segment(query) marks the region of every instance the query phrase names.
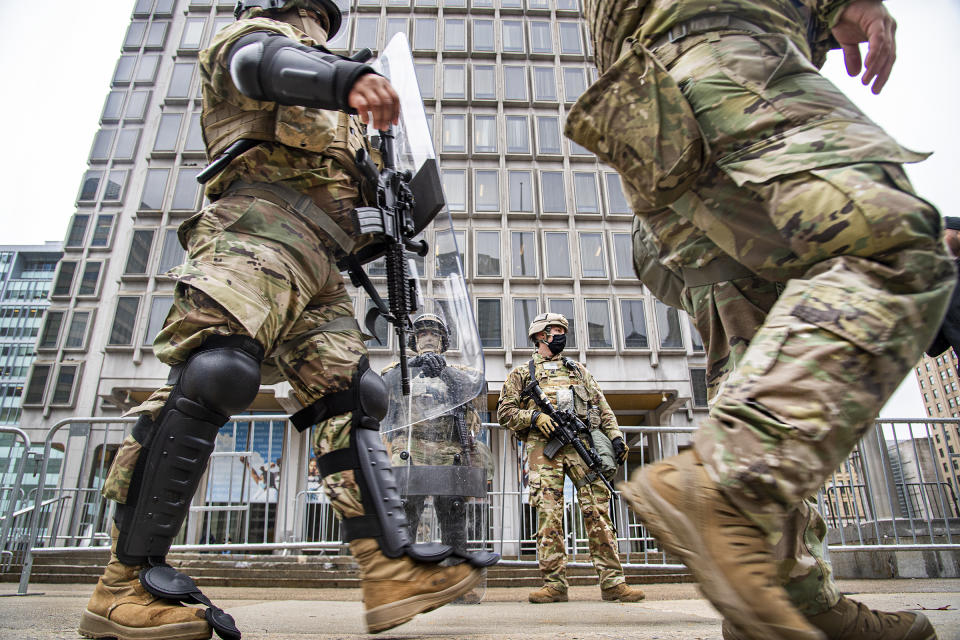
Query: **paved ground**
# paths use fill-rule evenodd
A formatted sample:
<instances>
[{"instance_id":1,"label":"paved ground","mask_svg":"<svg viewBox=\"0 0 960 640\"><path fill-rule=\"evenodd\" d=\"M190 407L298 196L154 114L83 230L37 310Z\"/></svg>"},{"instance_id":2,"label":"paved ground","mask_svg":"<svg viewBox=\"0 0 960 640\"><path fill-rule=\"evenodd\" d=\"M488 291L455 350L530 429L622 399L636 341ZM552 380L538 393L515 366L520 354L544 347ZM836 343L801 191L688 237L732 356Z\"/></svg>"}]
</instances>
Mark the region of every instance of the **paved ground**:
<instances>
[{"instance_id":1,"label":"paved ground","mask_svg":"<svg viewBox=\"0 0 960 640\"><path fill-rule=\"evenodd\" d=\"M364 637L383 639L446 638L540 640L582 640L632 638L666 640L721 640L719 616L690 584L644 585L647 600L636 604L603 603L597 587L572 587L570 603L534 606L526 602L527 589L501 588L489 590L479 605L448 605L379 636L367 636L363 629L358 589L300 590L296 589L210 588L207 594L236 618L245 640L337 640ZM31 584L30 592L44 595L0 598L0 640L78 640L75 627L92 587L84 585ZM960 640L960 579L935 580L840 581L840 588L873 608L923 610L937 628L940 640ZM16 593L16 584L1 583L0 594Z\"/></svg>"}]
</instances>

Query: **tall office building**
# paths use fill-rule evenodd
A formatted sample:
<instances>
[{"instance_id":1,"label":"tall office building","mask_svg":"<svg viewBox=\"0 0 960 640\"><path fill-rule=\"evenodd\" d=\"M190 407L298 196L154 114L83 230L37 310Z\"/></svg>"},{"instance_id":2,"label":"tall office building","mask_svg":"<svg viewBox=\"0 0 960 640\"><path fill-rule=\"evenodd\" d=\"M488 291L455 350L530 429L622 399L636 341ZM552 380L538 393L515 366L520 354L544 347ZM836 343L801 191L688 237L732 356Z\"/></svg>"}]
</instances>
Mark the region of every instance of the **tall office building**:
<instances>
[{"instance_id":1,"label":"tall office building","mask_svg":"<svg viewBox=\"0 0 960 640\"><path fill-rule=\"evenodd\" d=\"M577 0L350 0L349 17L329 47L343 54L366 46L378 51L397 32L409 38L485 354L491 412L508 371L532 357L526 327L536 313L548 310L565 314L572 324L566 354L587 364L623 425L690 425L707 410L703 344L685 315L656 301L637 281L631 264L631 216L616 173L562 135L565 119L575 100L597 76ZM136 0L104 107L64 244L64 254L51 296L51 316L61 323L45 327L23 407L31 425L48 426L67 416L118 416L164 383L168 371L152 356L151 343L171 303L172 282L163 274L185 256L175 236L178 225L200 208L203 198L195 177L207 162L200 130L198 53L233 16L234 0ZM288 427L252 446L275 447L262 457L273 462L278 450L307 452L309 446L291 449L289 443L307 438ZM262 388L252 410L289 412L284 385ZM391 359L390 340L385 348L370 345L374 369ZM300 461L285 455L285 467L306 474L307 454ZM353 292L358 318L368 308L365 294Z\"/></svg>"}]
</instances>

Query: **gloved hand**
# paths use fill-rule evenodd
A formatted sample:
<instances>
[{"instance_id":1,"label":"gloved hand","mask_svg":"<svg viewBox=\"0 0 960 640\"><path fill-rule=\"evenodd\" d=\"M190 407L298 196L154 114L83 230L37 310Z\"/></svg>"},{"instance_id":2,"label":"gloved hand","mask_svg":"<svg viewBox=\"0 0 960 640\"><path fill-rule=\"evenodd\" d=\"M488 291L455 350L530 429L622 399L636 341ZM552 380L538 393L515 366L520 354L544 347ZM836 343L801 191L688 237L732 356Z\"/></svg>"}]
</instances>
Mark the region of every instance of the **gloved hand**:
<instances>
[{"instance_id":1,"label":"gloved hand","mask_svg":"<svg viewBox=\"0 0 960 640\"><path fill-rule=\"evenodd\" d=\"M534 424L541 433L548 438L552 437L553 434L556 429L556 423L549 415L542 413L537 413L534 419Z\"/></svg>"},{"instance_id":2,"label":"gloved hand","mask_svg":"<svg viewBox=\"0 0 960 640\"><path fill-rule=\"evenodd\" d=\"M432 352L422 354L415 357L410 361L410 366L419 367L425 376L430 377L439 377L446 365L445 358L441 355Z\"/></svg>"},{"instance_id":3,"label":"gloved hand","mask_svg":"<svg viewBox=\"0 0 960 640\"><path fill-rule=\"evenodd\" d=\"M614 454L616 457L618 464L623 464L626 460L629 449L622 437L614 438L611 443L613 447Z\"/></svg>"}]
</instances>

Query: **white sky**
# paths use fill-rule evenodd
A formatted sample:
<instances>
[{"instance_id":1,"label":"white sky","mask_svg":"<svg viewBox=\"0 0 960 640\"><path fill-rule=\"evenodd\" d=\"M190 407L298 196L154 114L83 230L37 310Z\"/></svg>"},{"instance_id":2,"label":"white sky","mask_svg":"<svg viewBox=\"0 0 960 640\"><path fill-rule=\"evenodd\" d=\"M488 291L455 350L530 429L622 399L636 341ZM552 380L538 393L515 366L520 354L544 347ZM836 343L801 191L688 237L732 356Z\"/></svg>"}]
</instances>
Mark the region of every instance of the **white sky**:
<instances>
[{"instance_id":1,"label":"white sky","mask_svg":"<svg viewBox=\"0 0 960 640\"><path fill-rule=\"evenodd\" d=\"M0 244L40 244L48 240L63 241L74 204L110 81L134 4L133 0L109 0L84 6L73 0L47 0L43 2L6 2L0 29L0 60L4 61L5 100L0 101L0 119L4 124L5 153L0 153L0 190L4 195L0 211ZM856 80L846 76L839 52L832 52L824 73L843 89L858 105L904 145L917 151L934 151L933 158L907 169L919 193L938 206L944 215L960 215L960 126L956 123L960 113L960 38L960 4L955 0L889 0L885 3L898 22L898 58L890 81L880 96L874 96ZM881 414L885 417L924 417L915 376L909 375Z\"/></svg>"}]
</instances>

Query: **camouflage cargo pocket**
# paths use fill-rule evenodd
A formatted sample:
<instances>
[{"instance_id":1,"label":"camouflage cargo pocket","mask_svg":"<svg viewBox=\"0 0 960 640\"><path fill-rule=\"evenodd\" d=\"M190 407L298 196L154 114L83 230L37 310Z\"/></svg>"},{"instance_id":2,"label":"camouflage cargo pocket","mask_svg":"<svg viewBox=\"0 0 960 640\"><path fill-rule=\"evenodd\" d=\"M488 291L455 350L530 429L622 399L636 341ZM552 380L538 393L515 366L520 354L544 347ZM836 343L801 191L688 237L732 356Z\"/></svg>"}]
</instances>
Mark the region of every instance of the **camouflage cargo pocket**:
<instances>
[{"instance_id":1,"label":"camouflage cargo pocket","mask_svg":"<svg viewBox=\"0 0 960 640\"><path fill-rule=\"evenodd\" d=\"M601 161L615 168L636 193L631 203L638 212L652 211L669 205L690 188L705 166L708 150L692 110L675 81L653 54L634 40L630 47L579 99L569 114L565 128L565 135L596 154Z\"/></svg>"},{"instance_id":2,"label":"camouflage cargo pocket","mask_svg":"<svg viewBox=\"0 0 960 640\"><path fill-rule=\"evenodd\" d=\"M134 439L132 435L128 435L121 445L111 465L101 493L106 498L122 504L126 503L128 492L136 464L142 450L142 445Z\"/></svg>"}]
</instances>

